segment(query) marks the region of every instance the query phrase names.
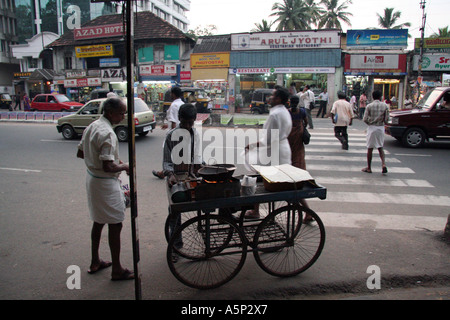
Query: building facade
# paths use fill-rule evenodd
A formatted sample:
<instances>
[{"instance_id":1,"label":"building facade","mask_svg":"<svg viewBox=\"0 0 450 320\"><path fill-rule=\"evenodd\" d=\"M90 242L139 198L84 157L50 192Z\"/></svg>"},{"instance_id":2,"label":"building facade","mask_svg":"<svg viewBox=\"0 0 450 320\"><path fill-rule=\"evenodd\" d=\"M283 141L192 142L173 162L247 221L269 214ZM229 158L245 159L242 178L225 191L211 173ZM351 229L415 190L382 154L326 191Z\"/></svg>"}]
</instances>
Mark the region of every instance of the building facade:
<instances>
[{"instance_id":1,"label":"building facade","mask_svg":"<svg viewBox=\"0 0 450 320\"><path fill-rule=\"evenodd\" d=\"M142 0L140 1L136 1L136 11L139 12L144 11L148 11L152 12L156 15L184 32L187 32L190 23L186 15L187 12L190 11L190 0ZM119 11L117 12L122 12L119 6Z\"/></svg>"},{"instance_id":2,"label":"building facade","mask_svg":"<svg viewBox=\"0 0 450 320\"><path fill-rule=\"evenodd\" d=\"M65 94L74 100L83 101L88 98L93 89L102 88L126 93L126 77L127 61L122 18L121 14L101 16L83 25L81 29L67 32L45 48L53 50L53 62L58 76L54 77L52 89ZM189 55L185 55L194 47L194 41L177 28L148 11L137 13L134 35L136 92L148 103L158 102L162 100L164 92L174 84L180 82L180 71L183 65L189 62Z\"/></svg>"},{"instance_id":3,"label":"building facade","mask_svg":"<svg viewBox=\"0 0 450 320\"><path fill-rule=\"evenodd\" d=\"M14 0L5 0L0 2L0 93L14 94L13 81L13 75L20 71L18 62L13 55L11 48L11 45L17 43L18 39L17 34L16 16L14 8Z\"/></svg>"}]
</instances>

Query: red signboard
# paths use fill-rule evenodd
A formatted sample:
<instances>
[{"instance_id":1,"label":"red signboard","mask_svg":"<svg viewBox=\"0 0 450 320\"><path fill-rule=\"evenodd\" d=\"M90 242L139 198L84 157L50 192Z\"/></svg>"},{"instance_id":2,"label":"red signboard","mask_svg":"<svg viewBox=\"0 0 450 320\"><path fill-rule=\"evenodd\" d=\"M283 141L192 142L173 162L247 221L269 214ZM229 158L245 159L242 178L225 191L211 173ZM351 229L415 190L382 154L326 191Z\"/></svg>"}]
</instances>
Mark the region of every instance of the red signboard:
<instances>
[{"instance_id":1,"label":"red signboard","mask_svg":"<svg viewBox=\"0 0 450 320\"><path fill-rule=\"evenodd\" d=\"M123 36L125 31L122 22L117 24L104 25L98 26L86 27L79 29L74 29L74 39L77 40L92 39L97 38L114 37Z\"/></svg>"},{"instance_id":2,"label":"red signboard","mask_svg":"<svg viewBox=\"0 0 450 320\"><path fill-rule=\"evenodd\" d=\"M405 74L407 71L407 60L405 54L396 55L380 54L347 54L345 57L345 66L344 73L347 74L354 73L377 74Z\"/></svg>"},{"instance_id":3,"label":"red signboard","mask_svg":"<svg viewBox=\"0 0 450 320\"><path fill-rule=\"evenodd\" d=\"M180 81L190 81L191 79L191 72L189 71L181 71L180 74Z\"/></svg>"}]
</instances>

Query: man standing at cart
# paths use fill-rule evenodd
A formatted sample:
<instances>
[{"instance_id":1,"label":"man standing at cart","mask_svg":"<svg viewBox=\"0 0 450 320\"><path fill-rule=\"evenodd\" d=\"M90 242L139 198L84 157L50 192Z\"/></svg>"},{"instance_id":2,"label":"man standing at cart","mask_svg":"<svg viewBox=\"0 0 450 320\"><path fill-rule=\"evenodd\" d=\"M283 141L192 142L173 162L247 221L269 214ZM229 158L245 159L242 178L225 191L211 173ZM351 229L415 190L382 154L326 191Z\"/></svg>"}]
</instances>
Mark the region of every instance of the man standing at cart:
<instances>
[{"instance_id":1,"label":"man standing at cart","mask_svg":"<svg viewBox=\"0 0 450 320\"><path fill-rule=\"evenodd\" d=\"M84 159L87 168L86 183L88 206L93 225L91 233L91 263L88 273L93 274L101 270L112 266L111 280L127 280L134 279L134 273L121 266L120 259L120 236L124 219L125 205L123 192L120 187L118 177L123 170L129 175L129 165L119 160L119 143L112 126L122 121L126 113L126 106L120 98L109 98L104 103L103 115L86 128L81 141L78 146L77 158ZM109 226L109 244L111 252L112 262L102 261L99 256L99 248L102 230L105 223Z\"/></svg>"},{"instance_id":2,"label":"man standing at cart","mask_svg":"<svg viewBox=\"0 0 450 320\"><path fill-rule=\"evenodd\" d=\"M171 98L173 101L168 110L166 118L169 124L163 124L162 129L170 128L169 130L173 129L180 123L178 114L180 108L184 103L181 98L182 94L181 88L176 86L176 87L171 88ZM152 170L152 174L156 177L160 179L164 179L164 171L162 170L160 171Z\"/></svg>"},{"instance_id":3,"label":"man standing at cart","mask_svg":"<svg viewBox=\"0 0 450 320\"><path fill-rule=\"evenodd\" d=\"M188 103L182 105L179 109L178 117L180 122L178 126L174 128L167 133L164 145L163 160L163 174L167 179L170 186L176 185L177 181L176 173L195 173L203 163L202 159L200 135L194 127L197 114L196 107L192 104ZM169 221L169 229L170 237L174 232L181 224L181 217L179 214ZM174 245L178 248L182 248L183 244L181 236ZM178 260L178 256L173 254L172 261L175 262Z\"/></svg>"}]
</instances>

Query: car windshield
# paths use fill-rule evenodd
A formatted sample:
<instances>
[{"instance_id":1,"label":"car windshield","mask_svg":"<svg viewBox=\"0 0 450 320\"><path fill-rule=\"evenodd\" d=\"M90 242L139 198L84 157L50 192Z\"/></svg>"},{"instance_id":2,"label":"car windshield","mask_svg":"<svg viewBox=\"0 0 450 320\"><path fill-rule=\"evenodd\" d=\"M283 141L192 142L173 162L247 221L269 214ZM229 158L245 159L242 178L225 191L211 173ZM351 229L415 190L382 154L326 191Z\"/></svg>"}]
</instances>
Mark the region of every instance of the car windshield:
<instances>
[{"instance_id":1,"label":"car windshield","mask_svg":"<svg viewBox=\"0 0 450 320\"><path fill-rule=\"evenodd\" d=\"M7 100L11 99L10 95L8 94L4 94L2 95L3 99L7 99Z\"/></svg>"},{"instance_id":2,"label":"car windshield","mask_svg":"<svg viewBox=\"0 0 450 320\"><path fill-rule=\"evenodd\" d=\"M60 102L70 102L70 100L67 96L63 95L55 95L55 96L59 103Z\"/></svg>"},{"instance_id":3,"label":"car windshield","mask_svg":"<svg viewBox=\"0 0 450 320\"><path fill-rule=\"evenodd\" d=\"M418 101L417 107L420 108L426 108L426 109L430 108L433 104L433 102L437 100L437 99L442 93L442 91L440 90L432 90L428 92L427 92L419 102Z\"/></svg>"}]
</instances>

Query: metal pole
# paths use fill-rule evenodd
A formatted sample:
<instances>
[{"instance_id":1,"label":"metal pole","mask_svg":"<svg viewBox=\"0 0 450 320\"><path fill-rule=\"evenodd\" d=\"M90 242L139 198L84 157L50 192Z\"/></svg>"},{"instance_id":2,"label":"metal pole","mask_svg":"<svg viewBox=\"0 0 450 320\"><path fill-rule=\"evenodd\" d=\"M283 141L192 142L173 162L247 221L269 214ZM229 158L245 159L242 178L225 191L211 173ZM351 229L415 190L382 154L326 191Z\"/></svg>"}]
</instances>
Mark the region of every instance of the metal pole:
<instances>
[{"instance_id":1,"label":"metal pole","mask_svg":"<svg viewBox=\"0 0 450 320\"><path fill-rule=\"evenodd\" d=\"M127 94L128 116L128 143L130 174L130 195L131 223L132 231L133 253L133 259L135 279L135 300L141 300L141 280L139 270L139 263L140 259L139 250L139 241L137 219L138 215L137 204L136 180L135 137L134 106L134 27L133 0L126 0L126 27L127 73Z\"/></svg>"},{"instance_id":2,"label":"metal pole","mask_svg":"<svg viewBox=\"0 0 450 320\"><path fill-rule=\"evenodd\" d=\"M418 66L418 79L422 77L422 69L423 55L424 37L425 25L426 21L425 6L426 2L425 0L421 0L420 5L421 9L423 10L421 31L420 50L420 54ZM420 99L421 85L423 81L422 80L419 84L419 91L417 101L421 100Z\"/></svg>"}]
</instances>

